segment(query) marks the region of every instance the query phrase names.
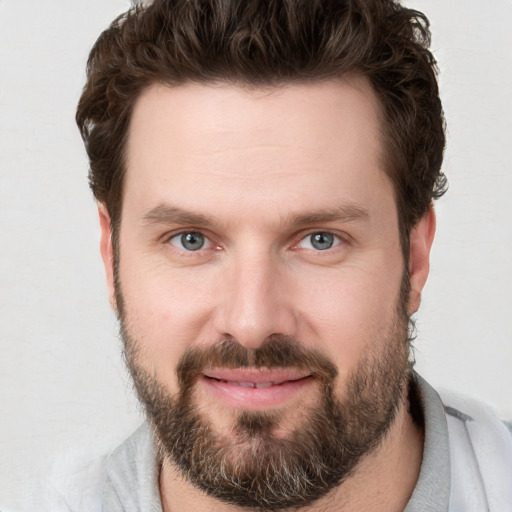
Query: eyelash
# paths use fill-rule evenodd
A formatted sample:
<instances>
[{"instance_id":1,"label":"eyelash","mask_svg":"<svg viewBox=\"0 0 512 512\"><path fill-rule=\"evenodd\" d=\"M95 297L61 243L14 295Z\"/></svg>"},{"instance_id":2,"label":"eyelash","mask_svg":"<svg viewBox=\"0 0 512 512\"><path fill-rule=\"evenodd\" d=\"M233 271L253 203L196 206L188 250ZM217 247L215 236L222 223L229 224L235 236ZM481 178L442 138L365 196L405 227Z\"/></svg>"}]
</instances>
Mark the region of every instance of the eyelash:
<instances>
[{"instance_id":1,"label":"eyelash","mask_svg":"<svg viewBox=\"0 0 512 512\"><path fill-rule=\"evenodd\" d=\"M202 250L211 248L212 245L214 245L211 239L199 230L185 230L171 235L166 238L166 242L172 245L182 252L189 253L193 253L202 251ZM207 247L202 246L195 250L187 250L183 245L183 237L187 235L193 235L202 237ZM181 248L171 242L176 239L182 239Z\"/></svg>"},{"instance_id":2,"label":"eyelash","mask_svg":"<svg viewBox=\"0 0 512 512\"><path fill-rule=\"evenodd\" d=\"M291 248L295 250L305 250L316 254L327 253L332 253L337 247L346 243L347 241L347 237L332 231L326 230L317 230L310 231L305 234L301 233L299 240L293 243ZM217 249L220 249L219 245L216 245L209 236L204 234L201 230L189 229L191 230L184 230L165 237L165 243L170 244L182 253L192 255L195 253L200 253L213 247ZM196 235L203 237L206 247L202 246L195 250L187 250L183 245L183 240L181 239L181 248L176 244L172 243L172 241L184 236L185 235ZM327 235L333 237L333 245L324 249L320 249L312 247L300 247L300 244L309 239L312 246L311 237L315 235Z\"/></svg>"},{"instance_id":3,"label":"eyelash","mask_svg":"<svg viewBox=\"0 0 512 512\"><path fill-rule=\"evenodd\" d=\"M343 244L344 240L341 236L331 231L323 230L325 231L313 231L309 233L302 237L299 241L294 247L298 247L304 242L309 240L310 245L313 245L312 237L316 235L318 236L322 235L324 238L327 234L327 237L332 237L332 241L333 245L324 249L321 249L313 247L310 248L302 247L302 249L309 250L316 253L320 253L329 251L333 250L340 245Z\"/></svg>"}]
</instances>

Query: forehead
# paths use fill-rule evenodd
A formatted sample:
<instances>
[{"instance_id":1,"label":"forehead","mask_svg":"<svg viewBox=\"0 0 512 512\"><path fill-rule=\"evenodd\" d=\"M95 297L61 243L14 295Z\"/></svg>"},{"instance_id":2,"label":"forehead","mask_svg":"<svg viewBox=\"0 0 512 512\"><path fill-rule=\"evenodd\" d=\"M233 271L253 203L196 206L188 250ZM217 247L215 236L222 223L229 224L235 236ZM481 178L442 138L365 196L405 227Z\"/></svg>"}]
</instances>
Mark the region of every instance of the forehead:
<instances>
[{"instance_id":1,"label":"forehead","mask_svg":"<svg viewBox=\"0 0 512 512\"><path fill-rule=\"evenodd\" d=\"M362 195L369 202L373 193L393 194L389 182L383 171L380 129L380 107L372 88L365 78L355 77L308 84L297 84L274 88L243 88L223 83L206 85L188 84L172 88L162 85L153 85L144 91L135 104L128 137L125 195L154 207L169 201L175 201L178 191L198 199L205 190L209 193L201 198L204 206L209 201L237 202L243 200L248 208L252 199L256 209L265 204L273 208L284 202L289 205L300 201L306 208L309 199L324 199L332 202L329 206L335 208Z\"/></svg>"},{"instance_id":2,"label":"forehead","mask_svg":"<svg viewBox=\"0 0 512 512\"><path fill-rule=\"evenodd\" d=\"M325 148L342 138L348 142L364 132L368 140L377 134L371 131L379 126L380 106L372 87L364 77L347 77L340 79L302 84L292 84L266 88L240 87L220 82L206 85L191 83L174 87L156 84L145 89L136 102L131 121L129 139L135 142L144 142L144 138L153 141L156 130L166 137L175 137L178 142L185 139L191 144L200 140L206 152L211 144L227 146L237 142L244 145L269 139L279 132L279 141L307 147L321 143Z\"/></svg>"}]
</instances>

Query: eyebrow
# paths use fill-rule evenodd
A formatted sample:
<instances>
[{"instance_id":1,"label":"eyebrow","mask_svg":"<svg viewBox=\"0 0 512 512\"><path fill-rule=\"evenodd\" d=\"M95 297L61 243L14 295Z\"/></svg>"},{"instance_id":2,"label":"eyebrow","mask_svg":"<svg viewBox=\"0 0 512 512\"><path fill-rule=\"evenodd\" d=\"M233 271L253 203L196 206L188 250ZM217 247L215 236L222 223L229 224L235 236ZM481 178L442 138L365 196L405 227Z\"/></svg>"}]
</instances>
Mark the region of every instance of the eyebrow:
<instances>
[{"instance_id":1,"label":"eyebrow","mask_svg":"<svg viewBox=\"0 0 512 512\"><path fill-rule=\"evenodd\" d=\"M347 222L363 220L367 220L369 217L369 212L364 208L356 204L350 203L332 209L307 212L302 213L297 215L293 215L288 219L288 223L293 226L298 226L312 224L338 221Z\"/></svg>"},{"instance_id":2,"label":"eyebrow","mask_svg":"<svg viewBox=\"0 0 512 512\"><path fill-rule=\"evenodd\" d=\"M366 220L370 217L368 211L359 205L350 203L336 208L324 210L317 210L295 214L291 214L280 223L294 227L313 224L339 221L344 222L349 222L362 220ZM161 204L149 210L143 216L141 221L145 224L177 224L186 225L209 226L218 225L219 223L214 217L189 211L178 207L167 204Z\"/></svg>"},{"instance_id":3,"label":"eyebrow","mask_svg":"<svg viewBox=\"0 0 512 512\"><path fill-rule=\"evenodd\" d=\"M200 226L216 224L213 218L205 215L188 211L181 208L165 204L162 204L149 210L143 215L142 220L144 224L183 224L202 225Z\"/></svg>"}]
</instances>

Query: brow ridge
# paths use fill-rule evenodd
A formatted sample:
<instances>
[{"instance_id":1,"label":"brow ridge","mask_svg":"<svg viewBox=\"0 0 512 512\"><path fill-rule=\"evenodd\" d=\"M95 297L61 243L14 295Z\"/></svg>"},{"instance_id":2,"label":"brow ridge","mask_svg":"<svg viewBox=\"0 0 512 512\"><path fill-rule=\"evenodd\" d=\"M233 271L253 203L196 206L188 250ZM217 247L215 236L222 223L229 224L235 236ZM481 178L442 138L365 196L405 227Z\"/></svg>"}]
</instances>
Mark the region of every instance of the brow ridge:
<instances>
[{"instance_id":1,"label":"brow ridge","mask_svg":"<svg viewBox=\"0 0 512 512\"><path fill-rule=\"evenodd\" d=\"M295 226L338 221L349 222L361 220L366 220L369 218L369 214L367 210L359 205L351 203L330 209L306 212L291 216L288 220L290 225Z\"/></svg>"},{"instance_id":2,"label":"brow ridge","mask_svg":"<svg viewBox=\"0 0 512 512\"><path fill-rule=\"evenodd\" d=\"M169 224L173 223L180 224L211 225L215 223L212 217L202 214L193 212L174 206L166 204L161 204L147 211L142 218L143 223L148 224Z\"/></svg>"},{"instance_id":3,"label":"brow ridge","mask_svg":"<svg viewBox=\"0 0 512 512\"><path fill-rule=\"evenodd\" d=\"M349 222L368 219L369 215L368 211L359 205L350 203L332 209L308 211L297 214L292 214L284 218L281 223L292 227L338 221ZM210 226L218 224L213 217L199 213L193 212L168 204L161 204L149 210L143 215L142 220L143 224L178 224L187 225Z\"/></svg>"}]
</instances>

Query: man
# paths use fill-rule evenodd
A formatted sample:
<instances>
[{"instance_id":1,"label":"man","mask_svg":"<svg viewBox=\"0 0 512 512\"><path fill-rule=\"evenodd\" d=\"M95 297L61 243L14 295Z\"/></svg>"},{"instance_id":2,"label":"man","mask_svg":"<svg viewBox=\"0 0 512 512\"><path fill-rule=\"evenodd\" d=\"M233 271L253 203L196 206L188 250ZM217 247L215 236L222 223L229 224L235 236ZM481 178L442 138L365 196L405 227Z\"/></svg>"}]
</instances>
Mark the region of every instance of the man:
<instances>
[{"instance_id":1,"label":"man","mask_svg":"<svg viewBox=\"0 0 512 512\"><path fill-rule=\"evenodd\" d=\"M436 226L432 203L447 188L441 166L444 143L444 125L426 17L389 0L351 1L155 0L120 17L98 40L89 58L87 82L76 115L91 162L90 182L98 203L102 234L101 247L111 299L120 321L126 360L149 422L111 454L86 484L72 510L202 511L207 510L451 511L512 510L512 442L505 426L484 408L445 402L412 369L410 316L417 311L429 268L429 254Z\"/></svg>"}]
</instances>

